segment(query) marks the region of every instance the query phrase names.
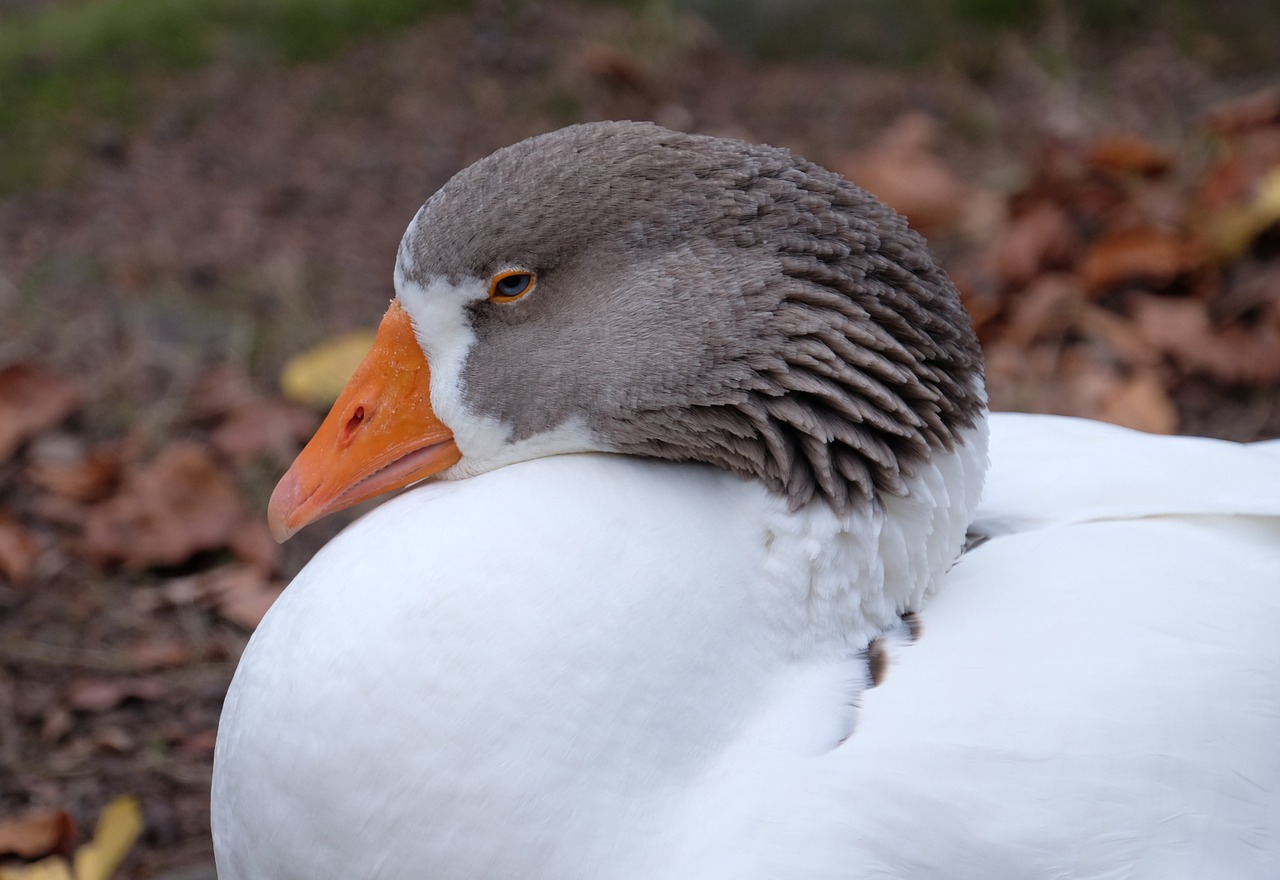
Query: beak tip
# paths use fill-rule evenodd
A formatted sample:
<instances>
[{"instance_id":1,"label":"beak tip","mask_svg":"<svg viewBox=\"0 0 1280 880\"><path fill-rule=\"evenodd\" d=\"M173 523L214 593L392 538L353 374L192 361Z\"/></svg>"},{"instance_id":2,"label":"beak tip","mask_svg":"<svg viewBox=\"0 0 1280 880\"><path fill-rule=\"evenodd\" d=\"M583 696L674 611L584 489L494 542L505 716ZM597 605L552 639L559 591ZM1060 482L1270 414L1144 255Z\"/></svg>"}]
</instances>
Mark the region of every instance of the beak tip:
<instances>
[{"instance_id":1,"label":"beak tip","mask_svg":"<svg viewBox=\"0 0 1280 880\"><path fill-rule=\"evenodd\" d=\"M275 487L268 504L267 518L270 531L277 543L283 544L305 524L292 522L299 506L299 488L294 470L291 468Z\"/></svg>"},{"instance_id":2,"label":"beak tip","mask_svg":"<svg viewBox=\"0 0 1280 880\"><path fill-rule=\"evenodd\" d=\"M292 529L283 523L273 519L269 518L268 522L270 532L277 544L283 544L291 538L296 533L297 529Z\"/></svg>"}]
</instances>

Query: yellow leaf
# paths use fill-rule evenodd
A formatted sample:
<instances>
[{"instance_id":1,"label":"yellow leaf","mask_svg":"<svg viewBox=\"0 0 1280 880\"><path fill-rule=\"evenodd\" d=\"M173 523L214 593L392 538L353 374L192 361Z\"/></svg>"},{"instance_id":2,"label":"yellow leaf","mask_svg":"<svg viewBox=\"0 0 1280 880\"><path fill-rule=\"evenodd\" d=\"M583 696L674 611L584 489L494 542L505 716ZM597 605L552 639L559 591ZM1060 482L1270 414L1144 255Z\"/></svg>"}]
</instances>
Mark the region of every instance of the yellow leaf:
<instances>
[{"instance_id":1,"label":"yellow leaf","mask_svg":"<svg viewBox=\"0 0 1280 880\"><path fill-rule=\"evenodd\" d=\"M1280 220L1280 165L1269 170L1260 183L1258 192L1254 202L1255 215L1260 223L1265 227Z\"/></svg>"},{"instance_id":2,"label":"yellow leaf","mask_svg":"<svg viewBox=\"0 0 1280 880\"><path fill-rule=\"evenodd\" d=\"M319 407L328 407L334 402L373 344L375 332L370 330L354 332L331 338L292 358L286 363L281 376L281 388L285 397L296 402Z\"/></svg>"},{"instance_id":3,"label":"yellow leaf","mask_svg":"<svg viewBox=\"0 0 1280 880\"><path fill-rule=\"evenodd\" d=\"M0 869L0 880L74 880L70 868L66 860L60 856L52 856L19 868L7 869Z\"/></svg>"},{"instance_id":4,"label":"yellow leaf","mask_svg":"<svg viewBox=\"0 0 1280 880\"><path fill-rule=\"evenodd\" d=\"M93 840L78 849L74 859L74 880L110 880L118 867L143 830L143 821L140 807L136 799L129 796L121 796L114 799L104 810L99 819Z\"/></svg>"},{"instance_id":5,"label":"yellow leaf","mask_svg":"<svg viewBox=\"0 0 1280 880\"><path fill-rule=\"evenodd\" d=\"M1280 165L1271 169L1258 181L1252 200L1247 204L1223 211L1210 222L1211 245L1219 258L1227 261L1239 258L1266 229L1280 221Z\"/></svg>"}]
</instances>

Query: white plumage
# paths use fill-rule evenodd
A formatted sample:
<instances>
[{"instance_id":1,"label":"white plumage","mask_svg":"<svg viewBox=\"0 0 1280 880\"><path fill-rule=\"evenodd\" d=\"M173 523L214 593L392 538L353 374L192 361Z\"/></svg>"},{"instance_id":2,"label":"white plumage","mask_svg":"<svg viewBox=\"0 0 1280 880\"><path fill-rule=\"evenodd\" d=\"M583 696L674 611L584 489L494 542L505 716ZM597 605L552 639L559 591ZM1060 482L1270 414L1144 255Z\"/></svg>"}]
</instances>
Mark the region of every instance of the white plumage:
<instances>
[{"instance_id":1,"label":"white plumage","mask_svg":"<svg viewBox=\"0 0 1280 880\"><path fill-rule=\"evenodd\" d=\"M476 164L426 204L401 247L397 292L372 355L272 498L271 523L284 536L328 511L433 474L456 479L419 485L356 522L315 557L266 616L245 652L225 704L215 758L212 822L221 880L642 880L1067 880L1273 880L1280 869L1280 445L1158 437L1076 419L984 413L977 346L951 287L903 223L843 180L779 151L623 124L599 124L537 138ZM495 280L515 272L528 298L493 297Z\"/></svg>"},{"instance_id":2,"label":"white plumage","mask_svg":"<svg viewBox=\"0 0 1280 880\"><path fill-rule=\"evenodd\" d=\"M991 418L993 463L976 527L1002 533L961 557L928 604L919 641L892 638L886 681L871 690L857 656L796 659L800 634L778 623L787 597L756 588L760 571L802 547L804 537L763 548L764 525L788 514L758 486L708 468L598 455L559 456L507 467L463 482L424 486L380 507L325 548L270 612L245 656L225 710L214 801L222 877L631 877L1269 878L1280 866L1280 638L1280 455L1213 441L1153 437L1079 420L994 414Z\"/></svg>"}]
</instances>

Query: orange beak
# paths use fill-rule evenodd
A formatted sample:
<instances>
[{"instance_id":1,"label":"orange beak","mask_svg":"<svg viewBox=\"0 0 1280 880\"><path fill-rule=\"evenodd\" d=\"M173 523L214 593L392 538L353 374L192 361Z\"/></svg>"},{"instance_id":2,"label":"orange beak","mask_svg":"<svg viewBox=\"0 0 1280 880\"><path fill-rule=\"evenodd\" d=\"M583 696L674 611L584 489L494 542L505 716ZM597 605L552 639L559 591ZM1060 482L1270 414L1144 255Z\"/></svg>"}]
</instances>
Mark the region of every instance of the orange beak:
<instances>
[{"instance_id":1,"label":"orange beak","mask_svg":"<svg viewBox=\"0 0 1280 880\"><path fill-rule=\"evenodd\" d=\"M273 536L281 543L314 520L368 499L414 483L452 466L462 458L449 428L439 421L430 405L429 365L416 339L408 314L394 300L381 322L374 345L315 434L275 488L269 503L268 519Z\"/></svg>"}]
</instances>

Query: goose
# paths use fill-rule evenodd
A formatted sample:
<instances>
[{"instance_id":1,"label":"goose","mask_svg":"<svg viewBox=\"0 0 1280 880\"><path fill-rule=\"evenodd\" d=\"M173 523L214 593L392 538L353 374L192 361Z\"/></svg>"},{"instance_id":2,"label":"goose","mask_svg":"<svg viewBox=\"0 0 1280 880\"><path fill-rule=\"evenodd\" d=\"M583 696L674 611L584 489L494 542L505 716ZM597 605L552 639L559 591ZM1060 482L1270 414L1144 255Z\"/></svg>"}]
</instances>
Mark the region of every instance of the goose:
<instances>
[{"instance_id":1,"label":"goose","mask_svg":"<svg viewBox=\"0 0 1280 880\"><path fill-rule=\"evenodd\" d=\"M508 146L455 175L414 216L396 256L395 294L367 359L271 497L268 519L280 540L330 512L412 484L329 542L290 584L251 637L226 698L216 746L210 818L221 880L777 878L1236 878L1280 877L1280 447L1150 435L1066 417L987 413L979 345L953 286L903 219L850 182L783 149L669 131L649 123L580 124Z\"/></svg>"}]
</instances>

